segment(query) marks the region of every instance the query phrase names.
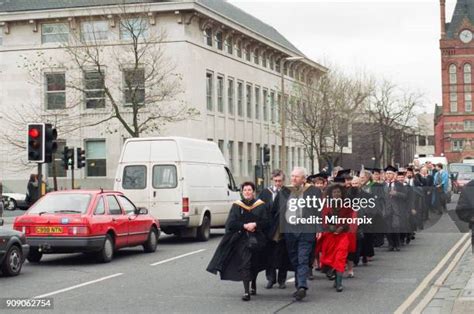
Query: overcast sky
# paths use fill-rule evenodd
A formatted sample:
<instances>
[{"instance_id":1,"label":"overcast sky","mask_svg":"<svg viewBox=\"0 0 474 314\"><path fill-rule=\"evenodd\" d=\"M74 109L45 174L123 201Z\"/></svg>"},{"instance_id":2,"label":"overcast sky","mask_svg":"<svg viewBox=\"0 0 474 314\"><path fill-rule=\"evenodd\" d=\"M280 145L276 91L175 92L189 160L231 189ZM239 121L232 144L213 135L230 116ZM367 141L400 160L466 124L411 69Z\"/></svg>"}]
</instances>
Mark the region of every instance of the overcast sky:
<instances>
[{"instance_id":1,"label":"overcast sky","mask_svg":"<svg viewBox=\"0 0 474 314\"><path fill-rule=\"evenodd\" d=\"M351 71L364 70L378 77L385 77L408 89L425 94L425 105L427 112L433 112L435 102L441 105L441 84L439 38L440 34L439 0L302 0L298 1L278 0L228 0L232 3L274 27L299 48L308 57L323 64L326 59ZM450 21L457 0L447 0L447 21Z\"/></svg>"}]
</instances>

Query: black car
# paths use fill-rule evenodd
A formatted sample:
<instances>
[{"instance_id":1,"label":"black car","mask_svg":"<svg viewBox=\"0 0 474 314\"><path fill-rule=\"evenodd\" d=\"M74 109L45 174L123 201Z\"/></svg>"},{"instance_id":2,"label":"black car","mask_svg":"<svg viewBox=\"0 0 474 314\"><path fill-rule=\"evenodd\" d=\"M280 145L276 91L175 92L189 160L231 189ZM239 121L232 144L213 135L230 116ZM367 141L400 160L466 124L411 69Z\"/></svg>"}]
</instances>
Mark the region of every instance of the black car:
<instances>
[{"instance_id":1,"label":"black car","mask_svg":"<svg viewBox=\"0 0 474 314\"><path fill-rule=\"evenodd\" d=\"M0 271L3 275L8 276L15 276L19 274L26 257L29 252L29 245L26 243L26 239L23 233L17 231L0 228ZM0 226L2 226L4 222L3 219L0 219Z\"/></svg>"}]
</instances>

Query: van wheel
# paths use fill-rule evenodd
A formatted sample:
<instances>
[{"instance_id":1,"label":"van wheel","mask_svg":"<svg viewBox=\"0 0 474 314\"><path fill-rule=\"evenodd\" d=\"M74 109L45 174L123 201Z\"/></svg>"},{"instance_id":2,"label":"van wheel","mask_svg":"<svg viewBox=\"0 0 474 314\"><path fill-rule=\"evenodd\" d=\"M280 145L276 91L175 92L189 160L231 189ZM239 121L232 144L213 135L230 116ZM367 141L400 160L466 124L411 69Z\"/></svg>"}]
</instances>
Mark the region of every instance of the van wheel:
<instances>
[{"instance_id":1,"label":"van wheel","mask_svg":"<svg viewBox=\"0 0 474 314\"><path fill-rule=\"evenodd\" d=\"M157 247L157 243L159 235L155 227L152 227L152 228L149 233L147 241L143 244L144 251L147 253L152 253L156 251Z\"/></svg>"},{"instance_id":2,"label":"van wheel","mask_svg":"<svg viewBox=\"0 0 474 314\"><path fill-rule=\"evenodd\" d=\"M196 238L198 241L202 241L204 242L209 240L210 236L210 219L208 216L204 216L203 221L201 226L197 228L197 233Z\"/></svg>"},{"instance_id":3,"label":"van wheel","mask_svg":"<svg viewBox=\"0 0 474 314\"><path fill-rule=\"evenodd\" d=\"M28 253L27 260L31 263L39 263L43 255L37 248L30 248L29 255Z\"/></svg>"},{"instance_id":4,"label":"van wheel","mask_svg":"<svg viewBox=\"0 0 474 314\"><path fill-rule=\"evenodd\" d=\"M114 253L114 243L112 237L108 234L107 234L104 241L102 249L97 253L97 260L102 263L108 263L112 261Z\"/></svg>"},{"instance_id":5,"label":"van wheel","mask_svg":"<svg viewBox=\"0 0 474 314\"><path fill-rule=\"evenodd\" d=\"M6 276L15 276L19 274L21 270L22 266L23 256L22 258L22 253L19 247L15 245L14 245L10 247L5 256L5 258L2 265L1 266L2 273Z\"/></svg>"}]
</instances>

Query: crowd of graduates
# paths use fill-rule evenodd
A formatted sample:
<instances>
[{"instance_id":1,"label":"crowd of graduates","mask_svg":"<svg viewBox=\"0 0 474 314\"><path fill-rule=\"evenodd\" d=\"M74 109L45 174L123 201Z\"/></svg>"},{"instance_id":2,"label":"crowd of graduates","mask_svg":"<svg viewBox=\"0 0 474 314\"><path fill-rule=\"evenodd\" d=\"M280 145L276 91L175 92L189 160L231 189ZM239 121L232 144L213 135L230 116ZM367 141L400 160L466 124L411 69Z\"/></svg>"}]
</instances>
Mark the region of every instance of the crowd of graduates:
<instances>
[{"instance_id":1,"label":"crowd of graduates","mask_svg":"<svg viewBox=\"0 0 474 314\"><path fill-rule=\"evenodd\" d=\"M387 247L388 251L397 252L414 240L417 231L422 230L430 215L442 213L446 208L449 177L442 164L434 165L427 163L423 165L408 165L402 169L388 166L384 169L368 169L363 167L360 171L338 168L308 176L304 168L296 167L291 174L289 186L285 186L285 173L276 169L272 174L272 185L256 195L255 185L251 182L242 183L242 200L233 203L226 225L226 232L207 268L209 272L220 275L222 280L242 281L244 286L242 300L249 301L257 292L256 278L260 272L265 271L267 282L265 289L272 289L276 284L279 289L286 289L288 271L295 272L295 291L292 296L298 301L306 297L308 281L313 279L313 271L324 272L338 293L343 291L342 278L354 278L354 266L370 264L375 254L375 247ZM313 198L332 200L337 202L326 202L321 209L299 201ZM319 218L320 223L298 224L290 222L291 214L301 219ZM358 200L353 204L367 204L357 208L339 200ZM296 210L290 210L289 204L299 204ZM355 223L360 218L368 223Z\"/></svg>"}]
</instances>

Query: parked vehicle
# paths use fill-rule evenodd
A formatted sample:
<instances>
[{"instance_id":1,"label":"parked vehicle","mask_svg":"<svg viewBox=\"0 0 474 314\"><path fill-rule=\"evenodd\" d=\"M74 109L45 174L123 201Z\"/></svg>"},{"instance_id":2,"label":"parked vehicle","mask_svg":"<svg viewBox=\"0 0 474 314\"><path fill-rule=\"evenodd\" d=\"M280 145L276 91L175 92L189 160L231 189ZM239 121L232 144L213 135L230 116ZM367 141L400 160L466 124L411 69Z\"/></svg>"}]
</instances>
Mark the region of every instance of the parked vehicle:
<instances>
[{"instance_id":1,"label":"parked vehicle","mask_svg":"<svg viewBox=\"0 0 474 314\"><path fill-rule=\"evenodd\" d=\"M16 276L21 273L22 266L29 251L29 246L26 242L25 235L17 231L0 228L0 269L1 273L5 276ZM4 220L0 218L0 227L4 225Z\"/></svg>"},{"instance_id":2,"label":"parked vehicle","mask_svg":"<svg viewBox=\"0 0 474 314\"><path fill-rule=\"evenodd\" d=\"M3 187L3 191L2 195L3 201L5 208L3 209L12 211L18 208L19 209L27 209L28 205L26 201L26 194L13 192L4 186Z\"/></svg>"},{"instance_id":3,"label":"parked vehicle","mask_svg":"<svg viewBox=\"0 0 474 314\"><path fill-rule=\"evenodd\" d=\"M449 164L449 172L452 173L473 173L474 171L474 164L462 163L453 163Z\"/></svg>"},{"instance_id":4,"label":"parked vehicle","mask_svg":"<svg viewBox=\"0 0 474 314\"><path fill-rule=\"evenodd\" d=\"M474 180L474 172L465 172L463 173L452 173L452 179L453 193L460 193L463 187L472 180Z\"/></svg>"},{"instance_id":5,"label":"parked vehicle","mask_svg":"<svg viewBox=\"0 0 474 314\"><path fill-rule=\"evenodd\" d=\"M210 227L224 227L232 203L236 200L240 199L239 190L218 146L214 142L178 137L159 137L155 138L143 138L129 139L125 142L118 165L114 189L122 192L138 205L149 208L152 215L159 218L163 233L192 237L202 241L207 241L210 236Z\"/></svg>"},{"instance_id":6,"label":"parked vehicle","mask_svg":"<svg viewBox=\"0 0 474 314\"><path fill-rule=\"evenodd\" d=\"M83 252L88 253L93 253L99 262L110 262L113 258L114 252L120 248L142 245L146 252L155 252L159 235L159 222L149 214L147 208L138 208L120 192L96 190L92 191L82 190L65 191L48 193L39 200L23 215L16 218L14 222L14 229L23 232L30 247L30 251L27 257L29 262L39 262L44 254Z\"/></svg>"}]
</instances>

